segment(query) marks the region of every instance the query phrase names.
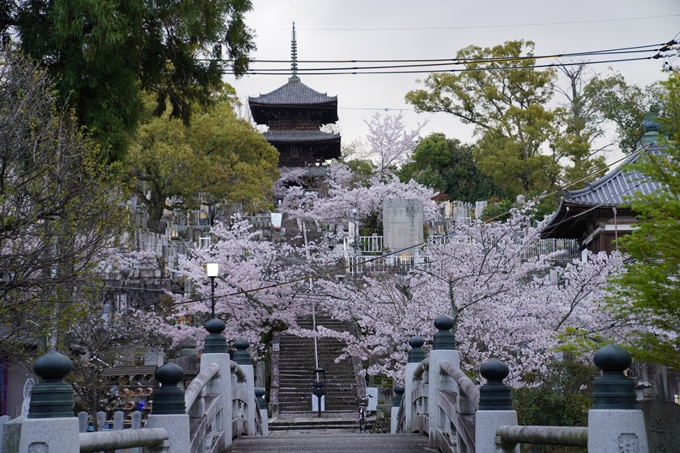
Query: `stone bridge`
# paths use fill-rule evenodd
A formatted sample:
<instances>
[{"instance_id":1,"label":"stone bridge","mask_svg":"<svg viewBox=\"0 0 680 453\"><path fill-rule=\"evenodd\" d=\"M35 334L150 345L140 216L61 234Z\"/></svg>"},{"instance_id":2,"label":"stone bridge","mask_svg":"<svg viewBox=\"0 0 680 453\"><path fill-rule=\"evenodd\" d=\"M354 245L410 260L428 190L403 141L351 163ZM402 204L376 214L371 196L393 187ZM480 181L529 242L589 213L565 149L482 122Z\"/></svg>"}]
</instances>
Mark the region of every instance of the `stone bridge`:
<instances>
[{"instance_id":1,"label":"stone bridge","mask_svg":"<svg viewBox=\"0 0 680 453\"><path fill-rule=\"evenodd\" d=\"M55 351L37 359L33 370L42 380L33 390L28 417L0 417L0 453L66 453L114 451L120 453L162 452L167 453L274 452L345 452L407 453L434 451L449 453L482 453L519 452L519 444L533 444L587 447L590 453L648 453L644 416L637 406L633 381L623 373L631 364L630 354L614 345L608 345L596 353L594 360L603 373L594 380L594 406L589 412L588 427L517 426L517 415L512 406L511 389L502 382L510 373L506 365L496 360L488 361L480 370L487 383L478 388L459 367L459 359L450 330L453 325L451 318L441 317L435 321L436 333L429 358L423 350L424 339L412 337L404 387L395 387L395 404L392 410L392 434L294 434L269 436L267 411L263 389L254 389L254 374L246 340L237 340L233 362L229 357L221 321L214 319L205 324L209 333L201 359L200 372L184 392L177 384L183 380L183 370L171 362L157 369L155 374L159 387L155 389L152 412L142 428L140 415L133 418L132 429L124 429L122 416L114 416L114 431L87 432L87 415L74 416L72 388L62 380L71 372L71 360Z\"/></svg>"}]
</instances>

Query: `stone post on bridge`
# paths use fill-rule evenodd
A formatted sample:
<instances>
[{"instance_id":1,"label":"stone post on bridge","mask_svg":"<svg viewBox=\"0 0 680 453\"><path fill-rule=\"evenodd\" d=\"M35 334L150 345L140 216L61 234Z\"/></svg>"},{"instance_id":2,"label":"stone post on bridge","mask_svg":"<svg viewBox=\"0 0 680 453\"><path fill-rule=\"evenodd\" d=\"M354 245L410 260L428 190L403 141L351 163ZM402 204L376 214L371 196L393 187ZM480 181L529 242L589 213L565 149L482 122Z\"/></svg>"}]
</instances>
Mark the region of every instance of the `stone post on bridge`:
<instances>
[{"instance_id":1,"label":"stone post on bridge","mask_svg":"<svg viewBox=\"0 0 680 453\"><path fill-rule=\"evenodd\" d=\"M265 398L265 394L266 392L264 388L259 388L255 388L255 394L259 409L261 417L262 423L262 435L265 436L269 435L268 424L268 415L267 404Z\"/></svg>"},{"instance_id":2,"label":"stone post on bridge","mask_svg":"<svg viewBox=\"0 0 680 453\"><path fill-rule=\"evenodd\" d=\"M255 394L254 389L254 368L251 362L251 356L247 350L251 344L245 339L239 339L234 343L234 347L238 350L234 354L234 360L243 370L246 375L245 392L249 399L247 402L247 434L253 436L257 435L255 416L255 411L259 410L258 406L253 407L254 397Z\"/></svg>"},{"instance_id":3,"label":"stone post on bridge","mask_svg":"<svg viewBox=\"0 0 680 453\"><path fill-rule=\"evenodd\" d=\"M184 372L181 367L174 363L169 362L155 370L155 381L161 385L154 390L153 408L144 427L149 428L164 428L170 436L158 447L146 447L150 453L185 453L189 451L191 446L190 437L190 417L186 412L184 391L177 386L184 378Z\"/></svg>"},{"instance_id":4,"label":"stone post on bridge","mask_svg":"<svg viewBox=\"0 0 680 453\"><path fill-rule=\"evenodd\" d=\"M232 424L233 412L232 393L231 360L228 351L226 340L222 333L225 329L225 323L216 318L210 320L206 323L205 328L209 333L205 340L204 349L201 356L200 367L203 369L213 363L219 364L219 373L205 388L205 395L222 395L222 415L221 420L222 426L214 428L217 431L224 430L224 448L230 448L232 443L232 433L233 429Z\"/></svg>"},{"instance_id":5,"label":"stone post on bridge","mask_svg":"<svg viewBox=\"0 0 680 453\"><path fill-rule=\"evenodd\" d=\"M423 338L415 336L408 341L411 348L408 354L408 360L405 371L405 384L404 399L405 417L403 426L404 431L408 433L412 432L410 426L413 415L412 398L414 387L414 372L417 367L425 358L425 353L422 347L425 342Z\"/></svg>"},{"instance_id":6,"label":"stone post on bridge","mask_svg":"<svg viewBox=\"0 0 680 453\"><path fill-rule=\"evenodd\" d=\"M633 380L624 375L624 371L631 366L632 360L630 353L615 345L610 344L597 351L594 357L594 364L602 370L602 375L594 380L593 398L594 404L588 414L588 451L603 453L616 453L620 452L641 453L648 453L648 444L643 413L638 407Z\"/></svg>"},{"instance_id":7,"label":"stone post on bridge","mask_svg":"<svg viewBox=\"0 0 680 453\"><path fill-rule=\"evenodd\" d=\"M391 427L390 434L396 434L398 430L398 425L399 409L404 395L405 387L398 386L393 389L394 392L393 405L391 409Z\"/></svg>"},{"instance_id":8,"label":"stone post on bridge","mask_svg":"<svg viewBox=\"0 0 680 453\"><path fill-rule=\"evenodd\" d=\"M55 351L52 351L38 358L34 365L34 373L41 378L41 382L32 389L29 413L27 417L21 416L4 424L3 436L0 440L0 451L7 453L45 452L80 453L79 430L79 422L73 411L73 388L62 380L72 371L72 365L69 358Z\"/></svg>"},{"instance_id":9,"label":"stone post on bridge","mask_svg":"<svg viewBox=\"0 0 680 453\"><path fill-rule=\"evenodd\" d=\"M430 352L429 365L429 390L428 401L429 427L428 433L431 446L436 444L435 436L439 428L444 428L447 421L445 415L440 414L439 399L441 391L449 391L458 392L458 386L452 377L441 374L440 365L443 360L447 360L453 363L457 367L459 367L459 355L456 349L455 335L450 331L454 324L453 319L448 316L441 316L434 321L434 325L439 331L434 334L432 351Z\"/></svg>"},{"instance_id":10,"label":"stone post on bridge","mask_svg":"<svg viewBox=\"0 0 680 453\"><path fill-rule=\"evenodd\" d=\"M500 426L517 426L517 414L512 405L511 388L502 382L509 374L509 369L506 364L496 359L492 359L483 365L480 370L482 376L488 382L480 387L479 408L476 412L476 436L475 444L477 453L497 453L496 436L497 431ZM519 444L501 451L519 453Z\"/></svg>"}]
</instances>

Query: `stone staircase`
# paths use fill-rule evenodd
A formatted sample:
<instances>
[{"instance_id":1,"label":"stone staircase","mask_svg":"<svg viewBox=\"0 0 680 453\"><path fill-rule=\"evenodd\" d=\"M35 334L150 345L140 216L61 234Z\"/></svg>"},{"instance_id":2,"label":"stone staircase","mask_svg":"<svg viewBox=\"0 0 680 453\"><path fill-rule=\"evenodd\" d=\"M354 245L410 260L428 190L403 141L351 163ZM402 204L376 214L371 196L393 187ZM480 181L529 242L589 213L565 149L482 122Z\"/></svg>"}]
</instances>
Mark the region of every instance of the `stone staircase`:
<instances>
[{"instance_id":1,"label":"stone staircase","mask_svg":"<svg viewBox=\"0 0 680 453\"><path fill-rule=\"evenodd\" d=\"M270 422L270 430L313 429L353 429L357 418L357 375L351 358L335 364L335 359L340 355L345 344L334 339L318 339L319 366L326 370L326 382L325 411L322 418L316 418L316 412L312 412L313 370L315 366L313 339L282 334L280 338L279 375L279 416ZM336 331L351 331L353 326L334 320L323 314L316 314L317 324ZM298 324L304 328L312 329L312 317L310 315L298 320Z\"/></svg>"},{"instance_id":2,"label":"stone staircase","mask_svg":"<svg viewBox=\"0 0 680 453\"><path fill-rule=\"evenodd\" d=\"M312 221L292 218L285 216L282 222L282 228L284 229L286 242L296 246L300 246L304 245L304 239L303 228L306 232L306 234L308 243L316 242L319 243L323 236L323 232L319 224Z\"/></svg>"}]
</instances>

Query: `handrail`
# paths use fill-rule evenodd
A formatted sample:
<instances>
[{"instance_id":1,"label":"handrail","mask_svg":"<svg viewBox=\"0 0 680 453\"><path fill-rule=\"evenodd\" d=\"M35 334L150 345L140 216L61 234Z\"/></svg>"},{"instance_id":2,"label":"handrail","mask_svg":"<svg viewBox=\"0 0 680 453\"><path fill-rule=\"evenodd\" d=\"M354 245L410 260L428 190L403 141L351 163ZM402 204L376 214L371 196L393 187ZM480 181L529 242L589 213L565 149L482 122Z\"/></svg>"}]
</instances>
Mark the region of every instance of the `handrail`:
<instances>
[{"instance_id":1,"label":"handrail","mask_svg":"<svg viewBox=\"0 0 680 453\"><path fill-rule=\"evenodd\" d=\"M168 439L169 435L168 431L163 428L146 428L144 429L136 429L112 431L103 431L88 433L79 433L80 452L91 452L130 448L155 446Z\"/></svg>"},{"instance_id":2,"label":"handrail","mask_svg":"<svg viewBox=\"0 0 680 453\"><path fill-rule=\"evenodd\" d=\"M231 372L236 374L238 382L245 382L247 379L247 377L244 370L235 362L234 361L230 361L230 366Z\"/></svg>"},{"instance_id":3,"label":"handrail","mask_svg":"<svg viewBox=\"0 0 680 453\"><path fill-rule=\"evenodd\" d=\"M203 389L211 379L219 373L220 368L217 363L211 363L195 377L185 391L185 407L186 413L188 413Z\"/></svg>"},{"instance_id":4,"label":"handrail","mask_svg":"<svg viewBox=\"0 0 680 453\"><path fill-rule=\"evenodd\" d=\"M462 391L472 403L476 411L479 409L479 402L480 394L479 389L465 374L462 370L453 363L447 360L443 360L440 364L441 370L454 379Z\"/></svg>"},{"instance_id":5,"label":"handrail","mask_svg":"<svg viewBox=\"0 0 680 453\"><path fill-rule=\"evenodd\" d=\"M422 378L423 373L427 370L429 370L429 357L428 357L418 364L418 365L414 371L413 376L414 374L414 379L419 380Z\"/></svg>"},{"instance_id":6,"label":"handrail","mask_svg":"<svg viewBox=\"0 0 680 453\"><path fill-rule=\"evenodd\" d=\"M588 427L542 426L500 426L497 431L497 435L501 438L503 442L512 444L521 443L550 445L571 446L588 447Z\"/></svg>"}]
</instances>

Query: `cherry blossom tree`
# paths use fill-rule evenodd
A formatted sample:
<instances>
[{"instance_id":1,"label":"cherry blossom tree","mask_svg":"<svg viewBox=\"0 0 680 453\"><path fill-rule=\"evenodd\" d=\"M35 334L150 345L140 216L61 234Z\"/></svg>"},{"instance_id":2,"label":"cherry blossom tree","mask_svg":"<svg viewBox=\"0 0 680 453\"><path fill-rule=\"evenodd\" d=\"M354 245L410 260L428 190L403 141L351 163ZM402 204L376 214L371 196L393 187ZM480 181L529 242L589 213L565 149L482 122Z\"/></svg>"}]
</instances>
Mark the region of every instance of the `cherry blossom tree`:
<instances>
[{"instance_id":1,"label":"cherry blossom tree","mask_svg":"<svg viewBox=\"0 0 680 453\"><path fill-rule=\"evenodd\" d=\"M88 134L73 127L74 119L58 102L53 91L52 81L36 62L11 51L8 46L0 54L0 302L0 354L6 362L30 361L37 345L40 351L49 346L69 347L65 332L71 323L77 322L81 311L74 302L85 294L97 293L95 266L116 246L119 235L125 230L127 214L121 202L122 195L109 169L103 165L101 151Z\"/></svg>"},{"instance_id":2,"label":"cherry blossom tree","mask_svg":"<svg viewBox=\"0 0 680 453\"><path fill-rule=\"evenodd\" d=\"M436 218L438 211L436 205L431 200L438 193L412 180L407 183L400 182L397 177L390 175L382 179L376 176L372 178L367 186L361 185L353 185L351 175L346 166L339 164L332 166L327 196L321 197L317 192L305 190L302 186L292 186L286 190L279 211L292 216L316 221L327 224L346 224L353 215L353 209L357 209L357 215L360 220L372 216L376 217L382 215L382 203L387 198L419 199L423 201L425 221Z\"/></svg>"},{"instance_id":3,"label":"cherry blossom tree","mask_svg":"<svg viewBox=\"0 0 680 453\"><path fill-rule=\"evenodd\" d=\"M407 130L403 122L403 114L381 116L377 111L366 124L369 130L367 140L372 152L372 157L377 167L375 171L378 176L382 178L391 173L391 168L398 167L408 162L413 151L417 145L420 132L426 123L418 123L415 129Z\"/></svg>"},{"instance_id":4,"label":"cherry blossom tree","mask_svg":"<svg viewBox=\"0 0 680 453\"><path fill-rule=\"evenodd\" d=\"M426 244L423 250L426 260L410 269L395 268L391 273L367 275L359 288L329 279L319 284L328 301L326 308L338 319L355 320L360 327L361 337L322 329L317 333L299 330L297 334L334 337L346 341L345 355L372 359L368 374L386 374L402 380L410 336L419 335L429 340L435 332L433 319L447 313L454 319L454 331L463 366L469 370L477 370L481 364L492 357L505 361L511 369L510 381L517 385L532 383L529 377L540 375L567 338L576 331L582 336L617 336L628 328L618 324L602 308L607 276L621 267L620 255L593 255L585 262L575 261L557 268L554 255L534 256L540 228L532 228L528 212L514 211L506 222L479 223L469 226L457 225L448 242ZM550 279L550 268L557 270L558 280Z\"/></svg>"},{"instance_id":5,"label":"cherry blossom tree","mask_svg":"<svg viewBox=\"0 0 680 453\"><path fill-rule=\"evenodd\" d=\"M275 245L270 242L258 240L248 221L236 219L230 226L219 223L210 230L216 241L209 250L192 250L191 254L180 261L180 278L185 280L186 296L175 296L175 300L163 315L172 322L154 326L161 334L166 335L175 345L183 338L194 338L201 342L207 334L203 327L211 312L211 283L206 274L205 267L207 263L218 263L219 275L215 281L215 314L226 323L225 336L230 340L245 338L256 348L262 349L264 340L271 331L295 325L296 315L304 313L301 292L306 292L308 287L301 278L314 273L313 265L303 259L305 252L286 244ZM283 284L298 279L299 283Z\"/></svg>"}]
</instances>

